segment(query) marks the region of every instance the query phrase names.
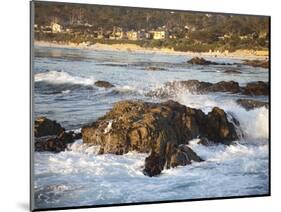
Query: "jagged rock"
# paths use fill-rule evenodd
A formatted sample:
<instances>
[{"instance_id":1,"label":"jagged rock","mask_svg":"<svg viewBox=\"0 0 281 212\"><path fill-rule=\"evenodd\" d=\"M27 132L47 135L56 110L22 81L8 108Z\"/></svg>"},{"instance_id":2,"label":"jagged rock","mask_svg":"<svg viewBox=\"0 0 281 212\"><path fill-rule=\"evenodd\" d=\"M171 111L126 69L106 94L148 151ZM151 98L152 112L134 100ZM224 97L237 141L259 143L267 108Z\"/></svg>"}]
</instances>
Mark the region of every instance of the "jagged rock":
<instances>
[{"instance_id":1,"label":"jagged rock","mask_svg":"<svg viewBox=\"0 0 281 212\"><path fill-rule=\"evenodd\" d=\"M269 103L260 101L249 99L237 99L236 101L239 105L243 107L247 110L251 110L257 108L262 107L266 106L264 107L268 108L268 104Z\"/></svg>"},{"instance_id":2,"label":"jagged rock","mask_svg":"<svg viewBox=\"0 0 281 212\"><path fill-rule=\"evenodd\" d=\"M163 103L152 103L137 101L123 101L116 103L111 111L96 121L82 128L82 134L83 142L96 145L100 145L100 154L106 153L119 154L123 154L129 151L136 151L146 153L153 152L152 158L158 156L167 163L168 168L170 165L169 161L174 153L177 152L180 145L189 143L188 141L201 135L218 143L230 144L232 140L236 140L237 136L232 123L228 122L224 111L218 108L214 108L208 115L204 114L201 110L190 108L171 100ZM177 153L183 155L184 151L181 149L182 153ZM161 163L157 169L163 165Z\"/></svg>"},{"instance_id":3,"label":"jagged rock","mask_svg":"<svg viewBox=\"0 0 281 212\"><path fill-rule=\"evenodd\" d=\"M48 151L56 153L60 152L65 150L67 146L67 144L59 140L57 136L44 136L46 137L35 138L35 149L33 150L40 152L44 151Z\"/></svg>"},{"instance_id":4,"label":"jagged rock","mask_svg":"<svg viewBox=\"0 0 281 212\"><path fill-rule=\"evenodd\" d=\"M67 144L73 143L75 140L81 138L81 133L75 133L72 131L66 132L64 128L62 128L60 124L55 121L49 119L45 117L39 117L35 119L35 123L34 134L35 132L34 149L36 151L46 151L55 152L55 153L63 151L67 148Z\"/></svg>"},{"instance_id":5,"label":"jagged rock","mask_svg":"<svg viewBox=\"0 0 281 212\"><path fill-rule=\"evenodd\" d=\"M209 86L204 89L203 88L203 92L225 92L236 93L240 92L240 88L238 83L233 81L221 81L217 83L215 83Z\"/></svg>"},{"instance_id":6,"label":"jagged rock","mask_svg":"<svg viewBox=\"0 0 281 212\"><path fill-rule=\"evenodd\" d=\"M49 136L37 137L36 136L34 145L35 147L34 151L40 151L38 152L47 151L57 153L63 151L67 148L67 144L73 143L75 139L74 138L75 133L74 135L72 132L67 132L63 131L60 135L54 136Z\"/></svg>"},{"instance_id":7,"label":"jagged rock","mask_svg":"<svg viewBox=\"0 0 281 212\"><path fill-rule=\"evenodd\" d=\"M151 177L154 176L159 175L162 171L164 168L165 162L164 158L160 154L153 152L146 158L145 159L145 167L143 171L144 174Z\"/></svg>"},{"instance_id":8,"label":"jagged rock","mask_svg":"<svg viewBox=\"0 0 281 212\"><path fill-rule=\"evenodd\" d=\"M192 161L198 162L202 162L203 161L192 149L185 145L180 145L177 149L175 153L171 156L171 160L169 165L173 168L177 166L184 166L192 163Z\"/></svg>"},{"instance_id":9,"label":"jagged rock","mask_svg":"<svg viewBox=\"0 0 281 212\"><path fill-rule=\"evenodd\" d=\"M160 174L162 170L166 167L167 169L172 168L174 168L178 166L183 166L191 164L193 162L201 162L203 161L192 149L185 145L181 145L177 146L174 144L169 143L166 145L166 149L165 154L160 154L153 151L152 152L145 160L145 167L143 171L144 174L147 175L151 177Z\"/></svg>"},{"instance_id":10,"label":"jagged rock","mask_svg":"<svg viewBox=\"0 0 281 212\"><path fill-rule=\"evenodd\" d=\"M96 81L94 84L96 85L94 86L106 88L111 88L115 86L109 82L105 81Z\"/></svg>"},{"instance_id":11,"label":"jagged rock","mask_svg":"<svg viewBox=\"0 0 281 212\"><path fill-rule=\"evenodd\" d=\"M243 90L242 94L247 95L253 96L262 95L269 95L269 87L268 83L261 81L256 81L258 82L253 82L247 83L247 84Z\"/></svg>"},{"instance_id":12,"label":"jagged rock","mask_svg":"<svg viewBox=\"0 0 281 212\"><path fill-rule=\"evenodd\" d=\"M35 121L34 129L34 133L35 137L39 137L53 135L58 135L66 129L62 128L60 124L55 121L53 121L45 117L37 117Z\"/></svg>"},{"instance_id":13,"label":"jagged rock","mask_svg":"<svg viewBox=\"0 0 281 212\"><path fill-rule=\"evenodd\" d=\"M207 118L206 124L204 126L205 137L209 140L210 140L217 143L229 144L233 141L238 139L238 135L236 133L234 125L228 121L226 114L223 110L217 107L214 107L212 111L208 113Z\"/></svg>"},{"instance_id":14,"label":"jagged rock","mask_svg":"<svg viewBox=\"0 0 281 212\"><path fill-rule=\"evenodd\" d=\"M74 133L72 132L67 132L63 131L60 135L57 136L58 140L66 144L73 143L74 141Z\"/></svg>"}]
</instances>

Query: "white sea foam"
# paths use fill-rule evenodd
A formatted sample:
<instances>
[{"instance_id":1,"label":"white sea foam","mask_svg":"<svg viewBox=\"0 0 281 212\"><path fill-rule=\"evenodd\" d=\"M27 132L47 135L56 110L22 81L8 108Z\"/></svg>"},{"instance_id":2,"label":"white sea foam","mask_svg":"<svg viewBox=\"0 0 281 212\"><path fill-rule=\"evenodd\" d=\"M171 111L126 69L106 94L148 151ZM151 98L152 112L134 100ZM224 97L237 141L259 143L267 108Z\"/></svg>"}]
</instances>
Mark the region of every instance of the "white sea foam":
<instances>
[{"instance_id":1,"label":"white sea foam","mask_svg":"<svg viewBox=\"0 0 281 212\"><path fill-rule=\"evenodd\" d=\"M199 163L195 162L187 166L164 170L160 176L150 178L142 174L146 154L132 152L122 155L103 154L99 155L99 146L84 145L81 139L68 146L68 150L56 154L48 152L35 152L34 158L35 172L34 178L36 207L55 207L135 202L217 197L224 197L236 195L255 195L268 193L268 109L263 108L247 111L235 103L235 95L216 93L205 95L192 95L185 91L178 93L173 99L188 106L201 109L207 114L216 105L235 117L240 122L241 128L245 136L243 141L237 141L228 146L223 145L205 146L198 144L198 139L192 140L188 145L206 161ZM123 67L104 66L101 71L95 62L80 63L86 77L80 77L64 72L52 71L35 74L35 81L59 84L63 83L91 85L95 82L90 80L92 75L100 79L107 79L110 75L110 81L116 82L116 87L108 91L120 89L126 98L132 99L131 90L137 90L136 98L145 101L162 101L141 95L140 90L148 92L155 86L162 85L169 80L186 80L195 78L201 81L207 81L234 80L240 83L256 80L266 80L265 72L254 72L258 75L228 75L221 73L204 73L199 70L171 68L165 72L145 72L135 69L130 70ZM92 116L99 114L96 119L106 112L111 106L107 105L120 99L109 95L102 99L91 99L91 102L81 102L84 98L77 98L73 107L81 111L76 116L68 117L69 101L59 102L59 105L66 107L51 108L55 114L65 115L71 123L76 122L80 123L80 116L84 122L86 116ZM175 57L171 57L138 55L138 57L132 56L134 60L156 60L175 63ZM68 61L67 63L54 61L54 70L62 69L71 70L72 62ZM42 99L51 104L55 103L56 99L44 95L37 99L41 104ZM95 57L100 57L108 56L107 53L95 52ZM37 109L40 114L42 109L39 103ZM64 91L70 88L62 86ZM204 67L208 69L215 69L210 67ZM185 56L181 61L186 61ZM94 100L98 103L93 105ZM128 60L126 55L124 61ZM53 60L51 58L42 60ZM36 65L40 66L40 62Z\"/></svg>"},{"instance_id":2,"label":"white sea foam","mask_svg":"<svg viewBox=\"0 0 281 212\"><path fill-rule=\"evenodd\" d=\"M64 90L63 89L62 94L69 94L71 92L68 88L68 90Z\"/></svg>"},{"instance_id":3,"label":"white sea foam","mask_svg":"<svg viewBox=\"0 0 281 212\"><path fill-rule=\"evenodd\" d=\"M232 115L238 120L240 124L240 128L245 136L249 139L254 140L258 139L258 141L262 140L264 141L268 139L269 119L269 113L267 108L263 107L247 111L247 110L236 103L234 99L226 96L224 97L216 94L202 95L197 95L189 93L185 90L177 95L176 100L185 105L188 106L201 109L206 113L212 110L212 108L216 106L221 108Z\"/></svg>"},{"instance_id":4,"label":"white sea foam","mask_svg":"<svg viewBox=\"0 0 281 212\"><path fill-rule=\"evenodd\" d=\"M74 76L64 71L46 71L48 72L39 73L35 74L34 78L35 80L35 82L46 82L54 84L78 84L87 86L91 86L94 85L95 80L94 77L89 77L87 78L78 76Z\"/></svg>"},{"instance_id":5,"label":"white sea foam","mask_svg":"<svg viewBox=\"0 0 281 212\"><path fill-rule=\"evenodd\" d=\"M40 174L36 172L36 176L40 176L37 183L36 192L46 197L42 200L37 200L38 206L45 206L51 203L54 206L64 206L68 204L68 197L69 191L75 200L74 204L99 204L122 203L140 201L155 201L162 200L228 196L237 195L263 194L267 192L267 186L268 160L267 162L268 149L267 145L256 146L252 146L236 144L228 146L222 145L206 147L197 143L199 139L195 139L188 144L196 153L202 157L205 161L187 166L164 170L160 176L151 178L143 175L142 171L144 164L144 160L147 154L141 154L134 152L130 152L124 155L113 155L109 154L99 155L94 151L88 152L93 147L88 147L84 145L79 141L71 146L71 150L57 154L48 153L46 154L35 154L35 163L49 159L45 167ZM44 181L39 181L43 177L52 178L45 186ZM64 186L69 186L68 182L72 182L70 188ZM52 199L52 195L60 195ZM42 201L48 197L48 202Z\"/></svg>"}]
</instances>

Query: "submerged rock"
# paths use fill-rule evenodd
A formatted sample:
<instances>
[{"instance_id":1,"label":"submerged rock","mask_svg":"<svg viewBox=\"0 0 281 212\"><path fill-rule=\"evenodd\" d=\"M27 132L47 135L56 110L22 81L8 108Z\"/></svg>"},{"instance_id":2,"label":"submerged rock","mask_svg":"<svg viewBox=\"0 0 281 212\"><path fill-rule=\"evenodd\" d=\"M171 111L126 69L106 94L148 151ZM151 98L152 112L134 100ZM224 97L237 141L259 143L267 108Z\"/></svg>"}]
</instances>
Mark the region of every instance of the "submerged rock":
<instances>
[{"instance_id":1,"label":"submerged rock","mask_svg":"<svg viewBox=\"0 0 281 212\"><path fill-rule=\"evenodd\" d=\"M115 87L114 85L107 81L96 81L94 84L96 85L94 86L106 88L110 88Z\"/></svg>"},{"instance_id":2,"label":"submerged rock","mask_svg":"<svg viewBox=\"0 0 281 212\"><path fill-rule=\"evenodd\" d=\"M148 67L144 70L151 71L166 71L167 69L166 68L151 66Z\"/></svg>"},{"instance_id":3,"label":"submerged rock","mask_svg":"<svg viewBox=\"0 0 281 212\"><path fill-rule=\"evenodd\" d=\"M61 125L55 121L53 121L45 117L37 117L35 121L34 129L34 133L35 137L40 137L44 136L57 135L64 131L65 129L61 127Z\"/></svg>"},{"instance_id":4,"label":"submerged rock","mask_svg":"<svg viewBox=\"0 0 281 212\"><path fill-rule=\"evenodd\" d=\"M269 68L269 61L267 60L244 60L243 64L246 65L254 67L261 67L267 69Z\"/></svg>"},{"instance_id":5,"label":"submerged rock","mask_svg":"<svg viewBox=\"0 0 281 212\"><path fill-rule=\"evenodd\" d=\"M123 101L116 103L111 111L96 121L82 128L82 134L83 142L96 145L100 145L100 154L106 153L119 154L123 154L129 151L136 151L144 153L152 152L152 156L146 160L148 164L144 172L147 173L158 173L159 169L163 170L163 164L158 161L157 168L153 166L153 171L148 171L152 164L157 162L151 161L153 157L159 161L163 161L167 167L185 164L181 160L176 162L175 158L183 157L182 155L189 155L192 159L185 162L187 164L192 160L200 160L190 151L186 152L178 146L182 144L187 144L188 141L201 135L217 143L229 144L238 138L233 124L227 121L225 112L219 108L215 108L207 115L200 110L187 107L171 100L163 103L153 103L137 101ZM173 161L173 165L172 166L170 161Z\"/></svg>"},{"instance_id":6,"label":"submerged rock","mask_svg":"<svg viewBox=\"0 0 281 212\"><path fill-rule=\"evenodd\" d=\"M268 108L268 104L269 103L260 101L249 99L237 99L236 101L239 105L243 107L247 110L251 110L257 108L264 107Z\"/></svg>"},{"instance_id":7,"label":"submerged rock","mask_svg":"<svg viewBox=\"0 0 281 212\"><path fill-rule=\"evenodd\" d=\"M227 69L223 71L225 72L223 73L230 74L241 74L242 72L236 69Z\"/></svg>"}]
</instances>

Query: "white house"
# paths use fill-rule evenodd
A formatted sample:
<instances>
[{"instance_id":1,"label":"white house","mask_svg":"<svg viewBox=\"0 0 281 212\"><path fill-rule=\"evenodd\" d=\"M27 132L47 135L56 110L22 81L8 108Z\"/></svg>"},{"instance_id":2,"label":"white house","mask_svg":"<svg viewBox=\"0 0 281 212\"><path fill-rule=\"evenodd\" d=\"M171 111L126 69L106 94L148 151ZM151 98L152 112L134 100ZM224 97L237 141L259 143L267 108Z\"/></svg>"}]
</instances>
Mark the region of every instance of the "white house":
<instances>
[{"instance_id":1,"label":"white house","mask_svg":"<svg viewBox=\"0 0 281 212\"><path fill-rule=\"evenodd\" d=\"M56 23L52 23L51 26L52 31L53 33L57 33L62 31L62 29L61 25L60 25Z\"/></svg>"},{"instance_id":2,"label":"white house","mask_svg":"<svg viewBox=\"0 0 281 212\"><path fill-rule=\"evenodd\" d=\"M160 31L152 31L153 37L153 39L158 40L164 39L167 38L167 32L163 30L158 30Z\"/></svg>"}]
</instances>

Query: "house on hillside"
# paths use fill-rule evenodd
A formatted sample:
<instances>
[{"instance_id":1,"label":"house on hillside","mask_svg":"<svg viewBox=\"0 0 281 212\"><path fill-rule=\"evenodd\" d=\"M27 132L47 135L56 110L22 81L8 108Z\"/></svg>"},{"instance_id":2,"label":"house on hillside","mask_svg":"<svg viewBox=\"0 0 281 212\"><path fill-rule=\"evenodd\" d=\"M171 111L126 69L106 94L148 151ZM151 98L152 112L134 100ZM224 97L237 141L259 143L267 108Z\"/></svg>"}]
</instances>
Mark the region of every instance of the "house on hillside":
<instances>
[{"instance_id":1,"label":"house on hillside","mask_svg":"<svg viewBox=\"0 0 281 212\"><path fill-rule=\"evenodd\" d=\"M156 40L166 39L168 35L168 33L166 31L162 30L157 30L155 31L151 31L151 32L153 35L153 39Z\"/></svg>"},{"instance_id":2,"label":"house on hillside","mask_svg":"<svg viewBox=\"0 0 281 212\"><path fill-rule=\"evenodd\" d=\"M129 31L125 34L127 34L127 38L130 40L138 40L139 38L139 33L136 31L133 30Z\"/></svg>"},{"instance_id":3,"label":"house on hillside","mask_svg":"<svg viewBox=\"0 0 281 212\"><path fill-rule=\"evenodd\" d=\"M126 33L124 32L122 28L118 27L113 27L113 31L109 38L113 40L117 40L126 39L127 37Z\"/></svg>"},{"instance_id":4,"label":"house on hillside","mask_svg":"<svg viewBox=\"0 0 281 212\"><path fill-rule=\"evenodd\" d=\"M51 28L53 33L57 33L62 32L62 28L61 25L60 25L57 23L51 23Z\"/></svg>"}]
</instances>

